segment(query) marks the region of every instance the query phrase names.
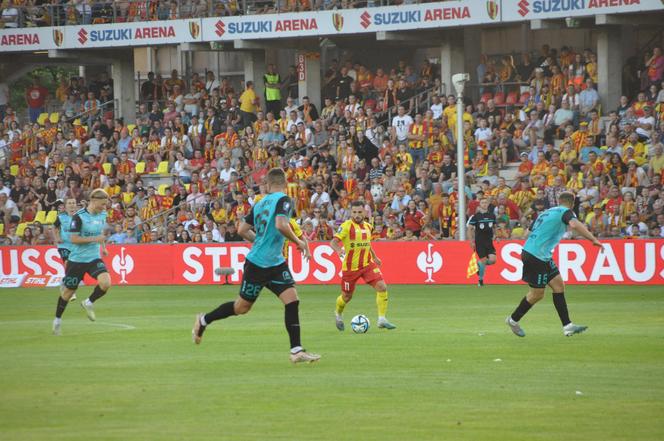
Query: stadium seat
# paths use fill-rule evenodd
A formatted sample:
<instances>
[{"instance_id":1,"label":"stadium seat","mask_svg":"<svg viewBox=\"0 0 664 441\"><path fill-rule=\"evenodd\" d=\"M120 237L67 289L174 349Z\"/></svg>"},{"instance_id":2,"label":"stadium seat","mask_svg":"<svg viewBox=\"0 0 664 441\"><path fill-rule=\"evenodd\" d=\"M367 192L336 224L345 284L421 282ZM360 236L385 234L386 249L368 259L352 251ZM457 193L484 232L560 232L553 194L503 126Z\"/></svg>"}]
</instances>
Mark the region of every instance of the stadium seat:
<instances>
[{"instance_id":1,"label":"stadium seat","mask_svg":"<svg viewBox=\"0 0 664 441\"><path fill-rule=\"evenodd\" d=\"M38 222L42 224L45 224L47 212L42 210L41 210L39 211L38 211L35 217L34 222Z\"/></svg>"},{"instance_id":2,"label":"stadium seat","mask_svg":"<svg viewBox=\"0 0 664 441\"><path fill-rule=\"evenodd\" d=\"M45 121L49 118L49 113L47 112L43 113L41 113L37 119L37 123L40 125L44 125Z\"/></svg>"},{"instance_id":3,"label":"stadium seat","mask_svg":"<svg viewBox=\"0 0 664 441\"><path fill-rule=\"evenodd\" d=\"M57 219L58 212L55 210L51 210L53 211L49 211L47 215L44 223L47 224L54 224Z\"/></svg>"},{"instance_id":4,"label":"stadium seat","mask_svg":"<svg viewBox=\"0 0 664 441\"><path fill-rule=\"evenodd\" d=\"M60 114L57 112L53 112L52 114L51 112L49 119L51 123L56 124L59 122L60 118Z\"/></svg>"},{"instance_id":5,"label":"stadium seat","mask_svg":"<svg viewBox=\"0 0 664 441\"><path fill-rule=\"evenodd\" d=\"M530 97L530 93L529 92L526 92L522 93L519 99L519 104L521 105L525 105L528 101Z\"/></svg>"},{"instance_id":6,"label":"stadium seat","mask_svg":"<svg viewBox=\"0 0 664 441\"><path fill-rule=\"evenodd\" d=\"M13 176L17 176L19 171L19 166L16 164L10 166L10 174Z\"/></svg>"},{"instance_id":7,"label":"stadium seat","mask_svg":"<svg viewBox=\"0 0 664 441\"><path fill-rule=\"evenodd\" d=\"M133 131L136 127L136 125L134 124L129 124L128 126L127 124L127 129L130 137Z\"/></svg>"},{"instance_id":8,"label":"stadium seat","mask_svg":"<svg viewBox=\"0 0 664 441\"><path fill-rule=\"evenodd\" d=\"M108 175L111 173L112 169L112 164L107 162L102 164L102 167L105 174Z\"/></svg>"},{"instance_id":9,"label":"stadium seat","mask_svg":"<svg viewBox=\"0 0 664 441\"><path fill-rule=\"evenodd\" d=\"M27 229L28 223L19 223L16 229L16 235L20 237L22 237L24 234L26 227Z\"/></svg>"},{"instance_id":10,"label":"stadium seat","mask_svg":"<svg viewBox=\"0 0 664 441\"><path fill-rule=\"evenodd\" d=\"M494 104L497 106L503 106L505 103L505 94L502 92L497 92L494 96L493 101L494 99Z\"/></svg>"},{"instance_id":11,"label":"stadium seat","mask_svg":"<svg viewBox=\"0 0 664 441\"><path fill-rule=\"evenodd\" d=\"M0 224L0 236L4 236L4 224Z\"/></svg>"},{"instance_id":12,"label":"stadium seat","mask_svg":"<svg viewBox=\"0 0 664 441\"><path fill-rule=\"evenodd\" d=\"M163 196L167 195L166 194L166 188L167 190L170 186L167 184L160 184L158 188L158 195Z\"/></svg>"},{"instance_id":13,"label":"stadium seat","mask_svg":"<svg viewBox=\"0 0 664 441\"><path fill-rule=\"evenodd\" d=\"M517 93L514 91L510 92L509 92L505 100L505 104L508 105L512 105L516 104L517 100Z\"/></svg>"},{"instance_id":14,"label":"stadium seat","mask_svg":"<svg viewBox=\"0 0 664 441\"><path fill-rule=\"evenodd\" d=\"M163 161L161 162L160 162L157 169L155 173L158 174L168 174L168 170L169 162L167 161Z\"/></svg>"},{"instance_id":15,"label":"stadium seat","mask_svg":"<svg viewBox=\"0 0 664 441\"><path fill-rule=\"evenodd\" d=\"M137 164L136 162L135 170L137 174L141 174L145 173L146 163L144 162L138 162Z\"/></svg>"},{"instance_id":16,"label":"stadium seat","mask_svg":"<svg viewBox=\"0 0 664 441\"><path fill-rule=\"evenodd\" d=\"M187 193L189 193L191 185L190 183L186 183L185 186L185 190L186 188Z\"/></svg>"},{"instance_id":17,"label":"stadium seat","mask_svg":"<svg viewBox=\"0 0 664 441\"><path fill-rule=\"evenodd\" d=\"M486 104L486 102L492 98L492 93L490 92L486 92L484 93L483 93L480 99L480 101Z\"/></svg>"}]
</instances>

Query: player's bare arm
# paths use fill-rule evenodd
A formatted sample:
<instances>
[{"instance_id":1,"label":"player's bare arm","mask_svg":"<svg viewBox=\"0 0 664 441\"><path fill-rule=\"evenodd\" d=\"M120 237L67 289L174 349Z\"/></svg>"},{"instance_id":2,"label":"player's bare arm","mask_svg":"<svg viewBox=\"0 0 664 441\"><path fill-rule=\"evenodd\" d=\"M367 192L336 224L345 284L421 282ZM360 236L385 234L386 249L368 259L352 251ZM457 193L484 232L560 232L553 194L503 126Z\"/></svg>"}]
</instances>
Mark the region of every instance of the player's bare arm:
<instances>
[{"instance_id":1,"label":"player's bare arm","mask_svg":"<svg viewBox=\"0 0 664 441\"><path fill-rule=\"evenodd\" d=\"M297 248L302 252L303 256L307 260L311 258L310 249L309 251L308 243L297 237L290 226L290 222L288 218L284 216L277 216L275 220L275 225L278 231L285 237L292 242L296 244Z\"/></svg>"},{"instance_id":2,"label":"player's bare arm","mask_svg":"<svg viewBox=\"0 0 664 441\"><path fill-rule=\"evenodd\" d=\"M238 233L241 237L249 242L253 243L255 239L256 235L251 225L243 221L239 225L238 229Z\"/></svg>"},{"instance_id":3,"label":"player's bare arm","mask_svg":"<svg viewBox=\"0 0 664 441\"><path fill-rule=\"evenodd\" d=\"M601 242L586 228L584 224L577 219L572 219L569 223L570 228L575 232L591 242L595 246L600 247L600 252L604 252L604 248Z\"/></svg>"},{"instance_id":4,"label":"player's bare arm","mask_svg":"<svg viewBox=\"0 0 664 441\"><path fill-rule=\"evenodd\" d=\"M330 245L333 249L339 256L342 260L343 260L345 256L345 252L341 243L338 238L337 239L336 237L331 240Z\"/></svg>"},{"instance_id":5,"label":"player's bare arm","mask_svg":"<svg viewBox=\"0 0 664 441\"><path fill-rule=\"evenodd\" d=\"M475 245L474 232L475 234L475 227L472 225L468 225L467 228L467 236L472 250L475 250L476 246Z\"/></svg>"},{"instance_id":6,"label":"player's bare arm","mask_svg":"<svg viewBox=\"0 0 664 441\"><path fill-rule=\"evenodd\" d=\"M381 266L382 264L382 262L378 257L372 247L371 246L370 250L372 257L373 261L377 264L375 265Z\"/></svg>"},{"instance_id":7,"label":"player's bare arm","mask_svg":"<svg viewBox=\"0 0 664 441\"><path fill-rule=\"evenodd\" d=\"M105 236L103 235L87 237L83 237L76 233L72 233L70 237L70 241L74 244L103 243L105 242Z\"/></svg>"}]
</instances>

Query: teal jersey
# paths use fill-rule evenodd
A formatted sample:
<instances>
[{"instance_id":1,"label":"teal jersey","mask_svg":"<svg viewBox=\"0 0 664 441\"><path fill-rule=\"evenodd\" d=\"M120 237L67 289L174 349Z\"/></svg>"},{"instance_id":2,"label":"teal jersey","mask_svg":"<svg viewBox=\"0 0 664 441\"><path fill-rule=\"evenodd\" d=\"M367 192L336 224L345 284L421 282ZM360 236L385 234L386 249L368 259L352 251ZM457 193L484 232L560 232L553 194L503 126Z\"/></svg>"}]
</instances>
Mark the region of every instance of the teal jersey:
<instances>
[{"instance_id":1,"label":"teal jersey","mask_svg":"<svg viewBox=\"0 0 664 441\"><path fill-rule=\"evenodd\" d=\"M55 228L59 228L60 233L60 237L62 242L58 244L58 248L63 249L72 250L72 244L70 240L70 230L72 218L68 213L64 212L63 213L59 213L54 224Z\"/></svg>"},{"instance_id":2,"label":"teal jersey","mask_svg":"<svg viewBox=\"0 0 664 441\"><path fill-rule=\"evenodd\" d=\"M82 237L91 237L98 236L102 234L106 225L107 212L103 211L97 214L93 214L87 211L87 209L81 209L72 218L70 226L70 233L76 233ZM71 254L68 261L80 263L88 263L101 258L99 243L87 243L85 244L72 244Z\"/></svg>"},{"instance_id":3,"label":"teal jersey","mask_svg":"<svg viewBox=\"0 0 664 441\"><path fill-rule=\"evenodd\" d=\"M275 193L271 193L262 199L253 206L249 214L243 220L254 227L256 235L252 248L247 256L247 260L259 267L264 268L273 267L284 263L285 259L282 252L285 238L276 228L276 217L283 216L288 220L291 216L292 204L289 197L283 193L279 192Z\"/></svg>"},{"instance_id":4,"label":"teal jersey","mask_svg":"<svg viewBox=\"0 0 664 441\"><path fill-rule=\"evenodd\" d=\"M524 250L542 261L551 261L553 249L557 246L567 229L569 222L577 217L573 211L566 207L558 206L549 209L540 214L531 227L531 232L524 246Z\"/></svg>"}]
</instances>

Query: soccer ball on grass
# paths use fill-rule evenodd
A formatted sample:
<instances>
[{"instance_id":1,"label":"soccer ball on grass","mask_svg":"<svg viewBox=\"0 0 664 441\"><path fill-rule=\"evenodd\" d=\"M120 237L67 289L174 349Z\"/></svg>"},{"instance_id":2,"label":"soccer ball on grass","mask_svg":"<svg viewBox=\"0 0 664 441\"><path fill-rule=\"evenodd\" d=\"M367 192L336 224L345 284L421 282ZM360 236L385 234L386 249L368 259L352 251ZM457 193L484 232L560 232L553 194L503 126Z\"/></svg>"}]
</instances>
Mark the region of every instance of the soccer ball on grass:
<instances>
[{"instance_id":1,"label":"soccer ball on grass","mask_svg":"<svg viewBox=\"0 0 664 441\"><path fill-rule=\"evenodd\" d=\"M351 321L351 327L354 332L359 334L366 333L369 329L370 325L370 321L365 315L359 314L354 317Z\"/></svg>"}]
</instances>

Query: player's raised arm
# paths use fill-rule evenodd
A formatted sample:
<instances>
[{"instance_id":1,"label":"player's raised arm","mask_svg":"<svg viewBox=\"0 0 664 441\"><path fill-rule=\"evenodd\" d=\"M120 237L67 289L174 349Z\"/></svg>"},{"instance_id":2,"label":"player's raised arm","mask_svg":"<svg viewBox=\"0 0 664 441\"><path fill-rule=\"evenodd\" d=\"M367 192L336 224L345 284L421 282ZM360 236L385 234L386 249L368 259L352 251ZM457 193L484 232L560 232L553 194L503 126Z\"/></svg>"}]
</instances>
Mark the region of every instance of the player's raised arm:
<instances>
[{"instance_id":1,"label":"player's raised arm","mask_svg":"<svg viewBox=\"0 0 664 441\"><path fill-rule=\"evenodd\" d=\"M594 246L600 247L600 252L604 251L603 245L599 241L586 227L582 222L575 218L574 218L569 221L569 225L572 230L586 239L592 242Z\"/></svg>"}]
</instances>

